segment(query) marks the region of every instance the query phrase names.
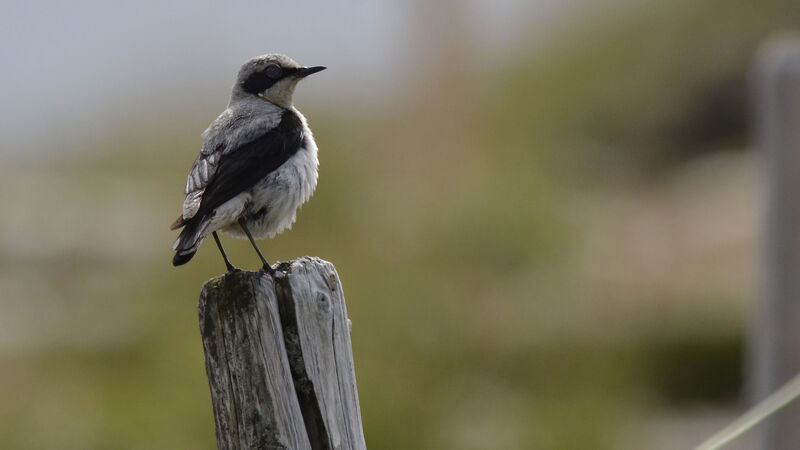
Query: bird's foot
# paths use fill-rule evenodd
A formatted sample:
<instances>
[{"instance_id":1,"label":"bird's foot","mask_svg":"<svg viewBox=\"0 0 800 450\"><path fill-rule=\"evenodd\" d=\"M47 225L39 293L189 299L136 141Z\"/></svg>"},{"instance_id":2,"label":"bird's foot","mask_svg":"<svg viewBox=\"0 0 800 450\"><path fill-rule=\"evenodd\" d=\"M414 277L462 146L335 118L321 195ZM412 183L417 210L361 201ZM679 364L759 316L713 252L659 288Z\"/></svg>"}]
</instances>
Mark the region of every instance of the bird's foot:
<instances>
[{"instance_id":1,"label":"bird's foot","mask_svg":"<svg viewBox=\"0 0 800 450\"><path fill-rule=\"evenodd\" d=\"M226 262L227 272L229 274L233 273L234 271L238 270L237 268L230 263L228 262Z\"/></svg>"},{"instance_id":2,"label":"bird's foot","mask_svg":"<svg viewBox=\"0 0 800 450\"><path fill-rule=\"evenodd\" d=\"M274 275L275 271L269 263L265 262L263 263L262 269L263 271L271 276Z\"/></svg>"}]
</instances>

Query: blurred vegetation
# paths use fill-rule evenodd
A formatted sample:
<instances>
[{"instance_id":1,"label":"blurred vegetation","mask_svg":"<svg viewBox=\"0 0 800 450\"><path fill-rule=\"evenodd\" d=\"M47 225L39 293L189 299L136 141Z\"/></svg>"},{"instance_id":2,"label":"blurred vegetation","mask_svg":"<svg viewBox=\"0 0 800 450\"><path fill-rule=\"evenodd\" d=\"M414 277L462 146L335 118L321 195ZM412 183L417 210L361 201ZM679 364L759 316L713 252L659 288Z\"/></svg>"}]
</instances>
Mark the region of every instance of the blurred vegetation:
<instances>
[{"instance_id":1,"label":"blurred vegetation","mask_svg":"<svg viewBox=\"0 0 800 450\"><path fill-rule=\"evenodd\" d=\"M800 11L791 1L709 1L617 6L557 31L545 49L488 72L466 71L463 79L412 80L409 95L380 111L303 107L321 147L321 185L292 231L262 245L273 261L311 253L334 262L343 280L349 310L364 426L369 449L591 449L642 448L642 436L619 436L623 427L650 411L736 403L740 391L744 313L753 289L755 170L746 149L746 74L755 49L772 31L798 23ZM105 136L105 144L80 154L26 167L4 168L3 189L25 186L15 217L5 231L36 230L40 246L4 239L3 281L13 311L33 310L8 321L6 343L22 350L1 355L0 442L8 449L215 449L214 430L195 310L201 283L225 270L215 248L206 244L191 264L178 270L169 265L173 234L166 229L179 209L184 176L200 142L195 136L217 111L204 110L180 123L146 124ZM253 269L259 264L245 242L225 240L235 264ZM26 215L21 209L37 202L55 202L53 216Z\"/></svg>"}]
</instances>

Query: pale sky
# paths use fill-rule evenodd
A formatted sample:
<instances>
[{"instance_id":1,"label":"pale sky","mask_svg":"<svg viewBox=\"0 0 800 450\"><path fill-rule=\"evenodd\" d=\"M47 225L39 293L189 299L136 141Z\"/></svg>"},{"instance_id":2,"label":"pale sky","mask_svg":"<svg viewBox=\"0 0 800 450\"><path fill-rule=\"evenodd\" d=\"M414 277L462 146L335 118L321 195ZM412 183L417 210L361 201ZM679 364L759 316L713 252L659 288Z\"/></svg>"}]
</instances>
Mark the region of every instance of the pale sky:
<instances>
[{"instance_id":1,"label":"pale sky","mask_svg":"<svg viewBox=\"0 0 800 450\"><path fill-rule=\"evenodd\" d=\"M194 106L225 105L236 70L248 57L275 51L287 54L303 64L328 66L330 71L298 92L298 101L312 102L352 96L365 103L388 97L403 83L403 72L414 65L411 43L415 43L414 2L357 0L301 2L238 1L222 2L144 0L115 2L101 0L67 1L4 0L0 20L0 54L3 70L0 79L0 132L4 138L0 156L40 153L42 148L53 149L52 142L62 138L72 143L107 127L124 125L128 112L146 110L154 115L175 116L188 106L181 99L203 97ZM562 9L557 0L467 1L468 22L476 51L500 59L519 37L532 35L532 28L549 22Z\"/></svg>"}]
</instances>

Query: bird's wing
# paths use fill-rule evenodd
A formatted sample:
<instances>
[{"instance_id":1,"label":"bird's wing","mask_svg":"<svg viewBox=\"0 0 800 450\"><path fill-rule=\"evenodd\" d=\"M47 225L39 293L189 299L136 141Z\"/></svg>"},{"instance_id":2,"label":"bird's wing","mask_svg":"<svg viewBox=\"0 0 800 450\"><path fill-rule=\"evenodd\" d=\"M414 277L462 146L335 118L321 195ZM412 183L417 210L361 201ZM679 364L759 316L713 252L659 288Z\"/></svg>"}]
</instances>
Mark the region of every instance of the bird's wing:
<instances>
[{"instance_id":1,"label":"bird's wing","mask_svg":"<svg viewBox=\"0 0 800 450\"><path fill-rule=\"evenodd\" d=\"M172 229L182 226L184 221L189 219L195 216L199 208L204 193L206 188L215 175L219 165L224 149L224 145L218 145L215 149L208 151L204 148L198 156L189 172L185 188L185 192L186 196L184 200L181 217L172 225Z\"/></svg>"},{"instance_id":2,"label":"bird's wing","mask_svg":"<svg viewBox=\"0 0 800 450\"><path fill-rule=\"evenodd\" d=\"M187 195L184 204L182 217L178 220L184 223L194 217L202 217L220 205L253 186L260 180L279 167L298 151L303 141L303 126L299 117L293 111L285 110L277 126L260 136L235 148L217 148L207 154L201 153L198 157L188 176L186 188Z\"/></svg>"}]
</instances>

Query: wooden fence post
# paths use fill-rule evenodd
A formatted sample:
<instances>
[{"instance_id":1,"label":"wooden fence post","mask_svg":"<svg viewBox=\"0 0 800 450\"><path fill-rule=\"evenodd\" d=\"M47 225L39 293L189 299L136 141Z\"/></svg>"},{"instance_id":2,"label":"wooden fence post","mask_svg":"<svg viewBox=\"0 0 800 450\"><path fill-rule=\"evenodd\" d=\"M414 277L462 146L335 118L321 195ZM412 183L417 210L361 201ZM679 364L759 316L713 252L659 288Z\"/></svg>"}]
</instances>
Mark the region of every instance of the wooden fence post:
<instances>
[{"instance_id":1,"label":"wooden fence post","mask_svg":"<svg viewBox=\"0 0 800 450\"><path fill-rule=\"evenodd\" d=\"M766 217L764 225L764 297L758 306L750 358L750 379L754 403L764 398L800 372L800 38L785 37L770 42L762 50L757 58L753 90L755 95L757 144L762 154L765 171ZM757 429L755 448L778 450L800 448L800 403L795 403L778 412Z\"/></svg>"},{"instance_id":2,"label":"wooden fence post","mask_svg":"<svg viewBox=\"0 0 800 450\"><path fill-rule=\"evenodd\" d=\"M333 265L317 258L304 257L289 263L283 263L273 277L261 272L237 271L209 281L203 287L199 303L200 326L215 420L219 450L270 449L366 449L362 427L350 340L350 327L340 281Z\"/></svg>"}]
</instances>

